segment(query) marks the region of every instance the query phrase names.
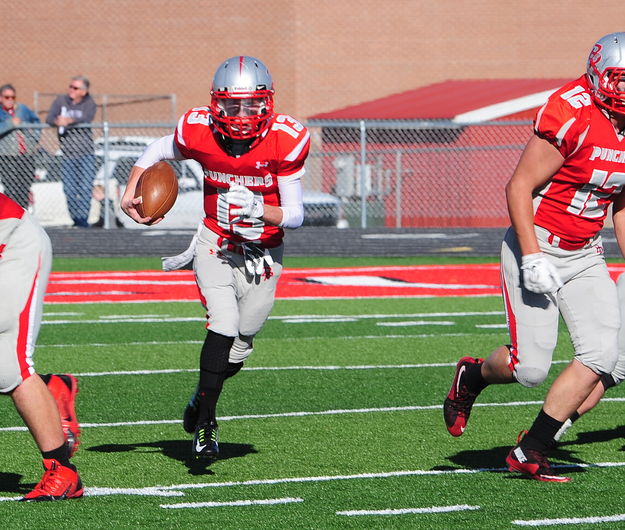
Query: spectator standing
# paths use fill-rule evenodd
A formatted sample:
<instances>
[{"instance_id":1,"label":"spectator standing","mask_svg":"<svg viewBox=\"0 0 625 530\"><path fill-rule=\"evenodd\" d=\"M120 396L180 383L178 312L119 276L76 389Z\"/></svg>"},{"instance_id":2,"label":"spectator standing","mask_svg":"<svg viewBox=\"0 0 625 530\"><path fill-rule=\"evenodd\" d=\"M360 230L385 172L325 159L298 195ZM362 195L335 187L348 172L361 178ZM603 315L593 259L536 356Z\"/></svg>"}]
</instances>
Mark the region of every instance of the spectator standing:
<instances>
[{"instance_id":1,"label":"spectator standing","mask_svg":"<svg viewBox=\"0 0 625 530\"><path fill-rule=\"evenodd\" d=\"M40 123L39 117L28 107L16 101L16 90L13 85L8 83L0 86L0 179L4 188L4 192L26 210L29 204L29 190L34 178L35 163L34 158L34 152L40 137L40 129L20 129L22 124Z\"/></svg>"},{"instance_id":2,"label":"spectator standing","mask_svg":"<svg viewBox=\"0 0 625 530\"><path fill-rule=\"evenodd\" d=\"M87 227L93 185L96 169L94 150L93 133L91 128L80 127L76 125L92 123L96 113L96 104L89 92L90 82L85 76L73 76L70 82L67 94L57 97L49 110L46 121L49 125L56 126L63 158L61 164L63 184L68 203L69 212L75 226L82 227Z\"/></svg>"}]
</instances>

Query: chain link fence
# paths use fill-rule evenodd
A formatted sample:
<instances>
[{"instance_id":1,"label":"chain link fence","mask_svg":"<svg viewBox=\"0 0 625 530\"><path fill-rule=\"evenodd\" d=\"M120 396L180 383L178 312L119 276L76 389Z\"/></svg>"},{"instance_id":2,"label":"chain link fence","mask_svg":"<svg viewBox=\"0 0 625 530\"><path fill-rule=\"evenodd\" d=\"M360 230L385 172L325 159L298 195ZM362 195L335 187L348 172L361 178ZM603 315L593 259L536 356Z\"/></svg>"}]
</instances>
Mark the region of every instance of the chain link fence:
<instances>
[{"instance_id":1,"label":"chain link fence","mask_svg":"<svg viewBox=\"0 0 625 530\"><path fill-rule=\"evenodd\" d=\"M504 187L532 130L530 122L496 122L466 125L446 121L358 122L315 121L307 124L311 132L311 151L303 179L306 225L364 228L375 227L401 228L414 227L500 227L508 224ZM63 156L59 150L56 129L41 125L31 125L12 130L9 134L30 138L27 153L0 155L0 186L6 194L25 204L44 226L73 226L69 211L73 198L67 196L63 181ZM130 168L146 146L155 139L173 131L174 123L100 123L89 124L95 140L95 176L85 176L83 193L89 200L89 224L96 227L111 228L141 228L120 211L119 203ZM202 217L202 193L203 175L201 167L195 161L181 161L173 163L179 179L179 197L174 207L161 224L160 228L195 228Z\"/></svg>"}]
</instances>

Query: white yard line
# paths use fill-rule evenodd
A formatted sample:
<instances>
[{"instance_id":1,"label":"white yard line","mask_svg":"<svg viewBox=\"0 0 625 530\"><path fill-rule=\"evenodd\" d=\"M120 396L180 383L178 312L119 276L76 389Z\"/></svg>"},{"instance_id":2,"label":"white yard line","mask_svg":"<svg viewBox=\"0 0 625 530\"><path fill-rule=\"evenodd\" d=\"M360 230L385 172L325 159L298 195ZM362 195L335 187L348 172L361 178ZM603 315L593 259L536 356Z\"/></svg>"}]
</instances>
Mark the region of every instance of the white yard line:
<instances>
[{"instance_id":1,"label":"white yard line","mask_svg":"<svg viewBox=\"0 0 625 530\"><path fill-rule=\"evenodd\" d=\"M435 506L424 508L407 508L395 509L373 510L359 510L337 511L335 515L354 516L386 516L393 515L416 514L444 513L460 511L475 510L480 509L480 506L461 505L454 505L452 506Z\"/></svg>"},{"instance_id":2,"label":"white yard line","mask_svg":"<svg viewBox=\"0 0 625 530\"><path fill-rule=\"evenodd\" d=\"M618 515L604 516L599 516L575 518L538 519L534 520L515 520L510 523L520 526L529 526L533 527L559 525L595 524L625 521L625 514L616 514Z\"/></svg>"},{"instance_id":3,"label":"white yard line","mask_svg":"<svg viewBox=\"0 0 625 530\"><path fill-rule=\"evenodd\" d=\"M166 486L150 486L143 488L134 488L86 487L84 491L84 496L108 496L117 495L173 497L184 496L185 490L255 486L304 483L317 483L350 480L381 479L416 476L469 475L498 472L508 472L507 467L490 468L439 470L400 470L384 472L336 475L289 477L282 477L266 479L257 479L241 481L178 484ZM625 462L603 462L592 464L579 464L555 465L551 467L561 469L617 468L625 467ZM15 501L20 497L0 497L0 501Z\"/></svg>"},{"instance_id":4,"label":"white yard line","mask_svg":"<svg viewBox=\"0 0 625 530\"><path fill-rule=\"evenodd\" d=\"M263 499L249 500L241 500L221 502L198 502L188 503L166 504L159 505L161 508L170 509L175 509L190 508L194 509L199 508L204 508L240 506L267 505L273 505L295 503L303 502L305 499L299 498L286 497L286 498Z\"/></svg>"},{"instance_id":5,"label":"white yard line","mask_svg":"<svg viewBox=\"0 0 625 530\"><path fill-rule=\"evenodd\" d=\"M253 342L264 341L296 342L307 341L330 340L350 341L357 339L365 339L369 340L378 339L400 339L423 338L452 337L460 337L475 336L475 333L428 333L426 334L392 334L370 335L360 335L354 336L344 335L335 337L321 336L297 337L275 338L255 338ZM141 341L118 343L55 344L42 344L37 346L37 348L60 348L79 347L83 349L90 347L110 347L152 345L187 344L203 344L203 341L198 340L194 341L192 340L184 341ZM501 336L501 333L480 333L480 336Z\"/></svg>"},{"instance_id":6,"label":"white yard line","mask_svg":"<svg viewBox=\"0 0 625 530\"><path fill-rule=\"evenodd\" d=\"M369 408L349 409L333 409L321 411L297 411L281 413L261 414L252 414L232 416L220 416L219 421L251 420L260 419L296 417L321 416L349 414L362 414L432 410L443 409L441 404L434 405L423 405ZM145 420L121 422L97 423L81 422L81 428L123 427L174 424L181 424L180 418L170 420ZM543 401L523 401L499 403L475 403L473 407L516 407L541 405ZM27 430L25 426L1 427L0 432L18 432ZM625 398L604 398L601 402L625 402Z\"/></svg>"}]
</instances>

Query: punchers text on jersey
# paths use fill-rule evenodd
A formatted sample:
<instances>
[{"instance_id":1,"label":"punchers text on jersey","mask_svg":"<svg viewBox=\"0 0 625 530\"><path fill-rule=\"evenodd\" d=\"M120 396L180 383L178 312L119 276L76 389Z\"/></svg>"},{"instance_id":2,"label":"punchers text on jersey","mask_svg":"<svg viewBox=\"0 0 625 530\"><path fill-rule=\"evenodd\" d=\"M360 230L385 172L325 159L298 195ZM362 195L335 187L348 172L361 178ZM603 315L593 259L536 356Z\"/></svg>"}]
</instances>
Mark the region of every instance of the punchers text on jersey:
<instances>
[{"instance_id":1,"label":"punchers text on jersey","mask_svg":"<svg viewBox=\"0 0 625 530\"><path fill-rule=\"evenodd\" d=\"M537 195L535 207L535 224L541 226L570 244L581 246L599 232L603 226L609 205L625 184L625 140L617 134L613 126L604 112L592 102L588 84L584 75L562 87L552 94L545 105L538 111L533 124L537 135L549 141L564 157L564 163L548 184Z\"/></svg>"},{"instance_id":2,"label":"punchers text on jersey","mask_svg":"<svg viewBox=\"0 0 625 530\"><path fill-rule=\"evenodd\" d=\"M218 143L218 132L212 124L207 106L188 110L180 119L175 132L175 142L182 155L200 162L204 172L204 196L205 226L224 238L235 242L256 241L267 247L273 247L281 244L284 233L281 228L264 224L260 219L241 220L230 212L230 208L223 196L232 183L247 186L265 205L280 206L278 178L304 174L304 164L310 148L310 135L306 127L290 116L280 113L273 117L270 126L247 153L237 157L228 155Z\"/></svg>"}]
</instances>

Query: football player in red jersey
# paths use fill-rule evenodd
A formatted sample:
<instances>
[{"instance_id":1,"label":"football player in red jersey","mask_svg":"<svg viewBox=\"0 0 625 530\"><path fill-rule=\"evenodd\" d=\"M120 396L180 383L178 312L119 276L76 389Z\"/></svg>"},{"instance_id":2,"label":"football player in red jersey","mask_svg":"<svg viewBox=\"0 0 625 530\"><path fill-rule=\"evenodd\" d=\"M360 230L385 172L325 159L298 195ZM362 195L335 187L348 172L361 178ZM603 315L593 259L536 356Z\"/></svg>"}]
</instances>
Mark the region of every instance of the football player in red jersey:
<instances>
[{"instance_id":1,"label":"football player in red jersey","mask_svg":"<svg viewBox=\"0 0 625 530\"><path fill-rule=\"evenodd\" d=\"M0 393L10 395L16 408L32 435L43 457L44 475L39 483L20 500L29 501L48 501L82 497L83 487L75 467L70 461L70 451L77 447L78 423L73 423L72 449L67 444L68 430L65 435L59 410L71 407L73 415L73 397L62 390L51 389L35 371L33 355L42 317L43 299L51 267L52 251L49 237L41 227L21 206L4 194L0 193L0 295L2 299L0 306ZM44 377L47 382L70 378L75 387L76 380L72 376L51 374Z\"/></svg>"},{"instance_id":2,"label":"football player in red jersey","mask_svg":"<svg viewBox=\"0 0 625 530\"><path fill-rule=\"evenodd\" d=\"M504 238L501 255L502 288L511 343L494 350L486 359L463 357L457 364L454 380L444 404L444 417L448 431L455 436L463 434L475 398L487 385L517 382L528 387L537 386L547 377L558 334L558 321L561 314L566 323L575 351L573 359L551 385L541 410L531 427L506 457L508 467L542 481L567 482L569 478L556 475L546 458L555 444L554 437L564 423L586 399L604 374L612 372L617 360L617 336L620 323L617 291L605 264L600 233L610 204L613 208L614 228L621 252L625 252L625 197L622 191L625 184L625 33L614 33L601 38L594 46L588 58L586 74L555 91L535 116L534 131L506 188L511 227Z\"/></svg>"},{"instance_id":3,"label":"football player in red jersey","mask_svg":"<svg viewBox=\"0 0 625 530\"><path fill-rule=\"evenodd\" d=\"M254 338L267 320L274 302L276 285L282 270L284 228L297 228L302 224L304 215L301 182L310 145L310 135L306 128L294 118L274 111L272 78L266 66L258 58L238 56L226 60L216 70L212 85L210 106L192 108L181 117L174 133L157 140L147 148L130 172L127 188L122 199L122 209L139 224L152 221L138 216L134 194L137 180L145 168L163 159L194 159L202 165L204 172L204 218L192 245L193 265L202 303L207 311L207 332L200 356L200 373L198 386L184 412L183 427L194 434L192 456L209 461L218 457L216 406L225 379L236 374L252 351Z\"/></svg>"}]
</instances>

